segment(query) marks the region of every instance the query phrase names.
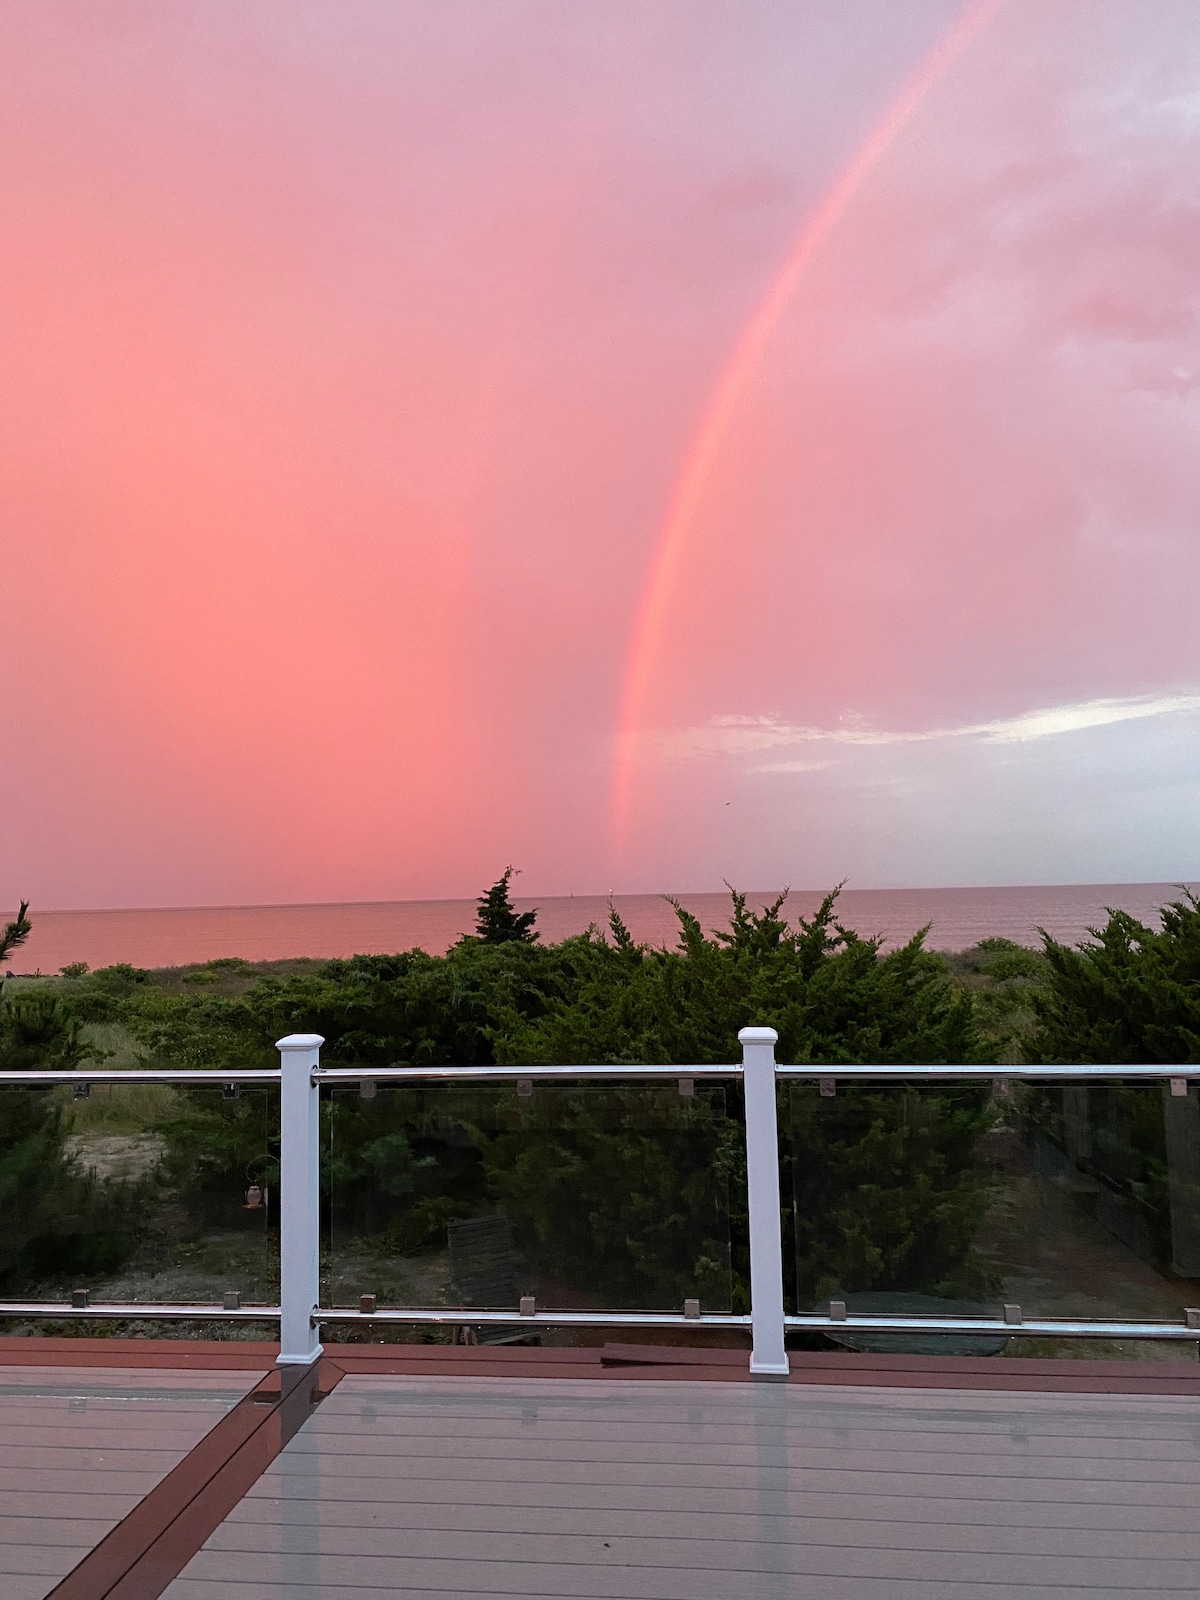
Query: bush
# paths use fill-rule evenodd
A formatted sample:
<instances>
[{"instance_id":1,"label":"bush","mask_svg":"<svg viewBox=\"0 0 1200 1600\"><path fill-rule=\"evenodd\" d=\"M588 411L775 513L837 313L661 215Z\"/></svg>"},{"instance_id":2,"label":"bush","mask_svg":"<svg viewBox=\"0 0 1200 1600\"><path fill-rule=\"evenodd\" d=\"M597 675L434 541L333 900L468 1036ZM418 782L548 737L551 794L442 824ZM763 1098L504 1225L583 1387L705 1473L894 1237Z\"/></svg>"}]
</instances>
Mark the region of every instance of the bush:
<instances>
[{"instance_id":1,"label":"bush","mask_svg":"<svg viewBox=\"0 0 1200 1600\"><path fill-rule=\"evenodd\" d=\"M0 1068L7 1071L51 1070L73 1070L89 1051L80 1036L79 1022L60 996L49 990L37 989L0 998Z\"/></svg>"},{"instance_id":2,"label":"bush","mask_svg":"<svg viewBox=\"0 0 1200 1600\"><path fill-rule=\"evenodd\" d=\"M1048 970L1043 987L1034 999L1039 1024L1027 1048L1030 1061L1041 1063L1144 1063L1193 1064L1200 1061L1200 900L1185 890L1184 897L1161 908L1162 931L1151 930L1123 911L1110 910L1106 926L1091 930L1092 939L1072 949L1044 935L1044 955Z\"/></svg>"},{"instance_id":3,"label":"bush","mask_svg":"<svg viewBox=\"0 0 1200 1600\"><path fill-rule=\"evenodd\" d=\"M0 1286L12 1294L47 1278L71 1274L87 1277L113 1269L127 1259L136 1245L140 1194L126 1185L101 1184L79 1171L66 1155L64 1113L54 1090L5 1088L0 1094L0 1214L5 1220L0 1235ZM97 1054L80 1039L79 1024L62 997L47 989L35 989L0 999L0 1068L11 1071L74 1070L85 1056Z\"/></svg>"},{"instance_id":4,"label":"bush","mask_svg":"<svg viewBox=\"0 0 1200 1600\"><path fill-rule=\"evenodd\" d=\"M463 940L441 958L418 951L327 962L315 975L263 978L245 995L130 993L121 1002L126 1023L157 1062L215 1068L274 1064L274 1039L292 1031L320 1032L329 1064L647 1063L681 1065L736 1061L738 1029L750 1023L775 1026L781 1063L920 1063L984 1059L971 996L949 982L944 963L924 950L922 935L892 953L839 924L836 893L809 919L788 927L779 901L756 913L735 892L729 928L710 935L678 905L679 941L674 951L637 945L614 912L609 927L545 947L529 938ZM746 1273L739 1094L728 1090L728 1115L702 1127L676 1096L672 1116L646 1123L638 1091L604 1090L608 1111L598 1121L586 1094L561 1095L572 1116L553 1125L484 1090L450 1102L430 1091L326 1102L326 1207L360 1230L385 1232L397 1251L444 1245L446 1220L504 1207L531 1258L556 1277L607 1287L636 1303L676 1305L687 1283L717 1293L726 1205L732 1205L735 1281ZM819 1210L840 1218L886 1148L895 1169L859 1224L857 1287L917 1277L910 1287L932 1288L961 1272L979 1202L969 1152L979 1126L977 1106L939 1094L927 1103L928 1127L918 1135L903 1094L884 1094L862 1102L863 1114L821 1166ZM191 1108L168 1133L176 1182L231 1193L244 1182L248 1127L234 1105L202 1105L193 1095ZM802 1244L814 1263L805 1291L835 1268L849 1285L841 1246L819 1246L813 1237ZM901 1249L916 1207L926 1210L919 1244ZM896 1211L906 1185L912 1188L908 1223Z\"/></svg>"},{"instance_id":5,"label":"bush","mask_svg":"<svg viewBox=\"0 0 1200 1600\"><path fill-rule=\"evenodd\" d=\"M6 1224L0 1234L0 1286L6 1294L22 1292L48 1279L60 1282L67 1276L91 1277L114 1270L130 1257L137 1243L138 1217L145 1200L137 1186L100 1183L79 1171L64 1155L65 1133L61 1108L52 1100L52 1090L5 1090L0 1128L0 1211Z\"/></svg>"},{"instance_id":6,"label":"bush","mask_svg":"<svg viewBox=\"0 0 1200 1600\"><path fill-rule=\"evenodd\" d=\"M971 1249L987 1206L987 1193L975 1156L978 1140L992 1123L989 1086L948 1086L936 1089L839 1084L835 1099L821 1099L815 1084L796 1084L792 1089L790 1127L793 1149L798 1302L805 1307L839 1292L912 1292L953 1297L988 1293L993 1284L971 1259Z\"/></svg>"}]
</instances>

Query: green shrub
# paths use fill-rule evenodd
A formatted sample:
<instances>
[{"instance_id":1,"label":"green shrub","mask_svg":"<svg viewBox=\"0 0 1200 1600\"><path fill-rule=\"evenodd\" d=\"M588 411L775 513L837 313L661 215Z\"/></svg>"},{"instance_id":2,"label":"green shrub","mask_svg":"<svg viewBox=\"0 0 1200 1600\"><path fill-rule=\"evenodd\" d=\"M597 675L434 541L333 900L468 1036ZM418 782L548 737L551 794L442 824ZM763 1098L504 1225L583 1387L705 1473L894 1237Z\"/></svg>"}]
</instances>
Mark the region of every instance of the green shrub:
<instances>
[{"instance_id":1,"label":"green shrub","mask_svg":"<svg viewBox=\"0 0 1200 1600\"><path fill-rule=\"evenodd\" d=\"M944 962L925 951L921 935L889 953L838 922L836 893L793 929L783 921L781 900L756 913L735 893L729 928L710 935L680 906L675 950L639 946L614 913L608 928L544 946L528 937L465 939L440 958L417 951L328 962L314 974L263 978L240 997L143 989L122 999L122 1017L151 1059L163 1064L231 1069L275 1064L274 1039L292 1031L319 1032L328 1064L717 1063L738 1060L737 1032L748 1023L775 1026L781 1063L921 1063L986 1059L971 996L949 980ZM341 1095L323 1109L325 1207L341 1228L386 1236L397 1251L444 1246L446 1220L504 1207L531 1258L560 1279L602 1284L637 1303L670 1304L727 1278L727 1228L734 1238L734 1299L743 1301L746 1259L739 1092L729 1088L728 1115L702 1128L676 1097L672 1116L646 1124L637 1091L607 1090L607 1118L596 1119L586 1094L563 1099L572 1113L553 1126L487 1090L454 1102L423 1089L363 1102ZM825 1163L822 1204L830 1217L849 1207L879 1149L889 1148L900 1165L888 1180L890 1199L861 1214L862 1258L887 1262L859 1275L864 1284L885 1284L916 1270L921 1289L960 1277L979 1203L969 1146L978 1128L977 1108L942 1096L928 1135L917 1136L903 1095L883 1095ZM174 1184L196 1198L237 1193L263 1136L238 1106L186 1092L186 1109L166 1128ZM919 1244L903 1252L895 1240L899 1192L911 1181L915 1206L929 1209ZM837 1251L807 1276L824 1282Z\"/></svg>"},{"instance_id":2,"label":"green shrub","mask_svg":"<svg viewBox=\"0 0 1200 1600\"><path fill-rule=\"evenodd\" d=\"M978 1140L991 1124L990 1086L838 1085L835 1098L821 1098L816 1084L793 1085L788 1123L793 1153L798 1299L806 1307L836 1292L912 1292L943 1296L979 1296L994 1287L972 1260L971 1249L987 1206L987 1193L975 1156Z\"/></svg>"},{"instance_id":3,"label":"green shrub","mask_svg":"<svg viewBox=\"0 0 1200 1600\"><path fill-rule=\"evenodd\" d=\"M53 1101L53 1090L8 1088L3 1091L3 1114L0 1118L0 1210L5 1222L0 1234L0 1290L9 1295L30 1289L47 1280L59 1282L72 1275L86 1279L116 1270L136 1248L140 1215L146 1199L138 1186L101 1183L81 1172L64 1155L65 1130L62 1109Z\"/></svg>"},{"instance_id":4,"label":"green shrub","mask_svg":"<svg viewBox=\"0 0 1200 1600\"><path fill-rule=\"evenodd\" d=\"M1161 908L1162 930L1153 932L1126 912L1111 909L1105 927L1091 930L1092 939L1072 948L1044 935L1045 981L1034 1000L1039 1025L1028 1047L1029 1060L1040 1063L1150 1063L1189 1064L1200 1062L1200 901L1186 890L1182 898Z\"/></svg>"},{"instance_id":5,"label":"green shrub","mask_svg":"<svg viewBox=\"0 0 1200 1600\"><path fill-rule=\"evenodd\" d=\"M141 1198L135 1187L100 1183L78 1170L65 1154L67 1119L59 1090L5 1088L0 1091L0 1215L5 1219L0 1235L0 1284L7 1293L20 1292L47 1278L75 1274L85 1278L109 1271L128 1259L136 1245ZM59 994L41 988L0 998L0 1068L17 1071L74 1070L85 1057L105 1053L83 1042L79 1024Z\"/></svg>"}]
</instances>

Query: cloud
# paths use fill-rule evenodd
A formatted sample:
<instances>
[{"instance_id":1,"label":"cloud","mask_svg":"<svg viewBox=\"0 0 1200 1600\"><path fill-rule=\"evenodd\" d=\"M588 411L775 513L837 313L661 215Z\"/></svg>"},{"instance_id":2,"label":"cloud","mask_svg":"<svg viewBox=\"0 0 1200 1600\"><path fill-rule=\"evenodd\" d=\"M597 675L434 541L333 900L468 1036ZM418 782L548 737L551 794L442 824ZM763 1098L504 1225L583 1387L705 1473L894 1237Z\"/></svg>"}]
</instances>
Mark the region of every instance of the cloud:
<instances>
[{"instance_id":1,"label":"cloud","mask_svg":"<svg viewBox=\"0 0 1200 1600\"><path fill-rule=\"evenodd\" d=\"M751 770L758 773L803 773L827 770L836 764L831 760L786 760L783 761L763 763L755 766Z\"/></svg>"},{"instance_id":2,"label":"cloud","mask_svg":"<svg viewBox=\"0 0 1200 1600\"><path fill-rule=\"evenodd\" d=\"M878 747L954 741L970 741L989 744L1026 744L1076 732L1136 720L1200 714L1200 693L1176 693L1115 698L1109 697L1027 711L1009 717L954 726L925 729L892 729L872 727L859 719L847 718L840 726L824 727L790 724L775 716L724 715L712 718L707 724L679 731L659 739L659 754L675 758L744 756L814 744ZM796 759L754 764L755 772L802 772L820 770L833 765L833 760Z\"/></svg>"},{"instance_id":3,"label":"cloud","mask_svg":"<svg viewBox=\"0 0 1200 1600\"><path fill-rule=\"evenodd\" d=\"M941 730L941 736L976 736L1003 743L1025 742L1079 730L1132 720L1181 714L1190 714L1200 711L1200 694L1177 694L1166 696L1143 696L1124 699L1105 698L1074 704L1027 712L1014 717L957 729Z\"/></svg>"}]
</instances>

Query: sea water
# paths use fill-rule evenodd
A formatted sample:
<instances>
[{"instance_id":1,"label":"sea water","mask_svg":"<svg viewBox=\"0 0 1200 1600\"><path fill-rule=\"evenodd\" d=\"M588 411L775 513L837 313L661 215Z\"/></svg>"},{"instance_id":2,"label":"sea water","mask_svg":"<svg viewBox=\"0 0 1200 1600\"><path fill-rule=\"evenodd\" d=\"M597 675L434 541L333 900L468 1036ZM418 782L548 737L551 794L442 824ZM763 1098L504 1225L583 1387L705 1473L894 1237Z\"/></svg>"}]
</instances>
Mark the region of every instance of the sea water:
<instances>
[{"instance_id":1,"label":"sea water","mask_svg":"<svg viewBox=\"0 0 1200 1600\"><path fill-rule=\"evenodd\" d=\"M466 899L332 904L34 912L34 933L10 963L14 971L54 973L68 963L82 961L94 968L122 961L154 969L234 956L256 961L300 957L345 957L357 953L387 953L418 947L437 954L474 927L475 902ZM1036 946L1041 928L1060 940L1074 943L1103 921L1108 907L1122 908L1152 926L1158 926L1157 908L1180 894L1171 884L1093 885L872 890L844 889L838 903L839 920L863 936L880 934L891 947L928 924L930 948L958 951L992 935ZM553 941L608 922L609 900L601 895L517 899L519 909L536 907L542 940ZM672 947L678 938L678 924L669 900L659 895L619 895L612 902L637 940ZM729 925L729 895L705 893L677 897L710 930ZM791 892L784 913L792 918L810 915L822 900L820 890ZM768 891L748 896L757 908L772 898Z\"/></svg>"}]
</instances>

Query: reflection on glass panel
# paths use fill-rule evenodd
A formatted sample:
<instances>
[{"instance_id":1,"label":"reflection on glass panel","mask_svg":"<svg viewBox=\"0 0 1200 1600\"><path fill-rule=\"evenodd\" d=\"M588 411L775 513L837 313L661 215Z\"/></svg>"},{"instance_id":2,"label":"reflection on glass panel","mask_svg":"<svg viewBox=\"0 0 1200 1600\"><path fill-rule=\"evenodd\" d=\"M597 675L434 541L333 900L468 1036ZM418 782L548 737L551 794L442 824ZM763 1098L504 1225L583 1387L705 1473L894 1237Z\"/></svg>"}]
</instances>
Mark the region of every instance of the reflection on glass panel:
<instances>
[{"instance_id":1,"label":"reflection on glass panel","mask_svg":"<svg viewBox=\"0 0 1200 1600\"><path fill-rule=\"evenodd\" d=\"M278 1165L278 1093L275 1089L192 1090L159 1084L86 1085L0 1090L0 1181L5 1227L0 1238L0 1292L4 1297L60 1301L85 1288L93 1301L220 1304L229 1293L239 1293L246 1304L278 1301L278 1238L274 1195Z\"/></svg>"},{"instance_id":2,"label":"reflection on glass panel","mask_svg":"<svg viewBox=\"0 0 1200 1600\"><path fill-rule=\"evenodd\" d=\"M539 1309L681 1309L685 1299L697 1298L708 1311L730 1308L729 1166L742 1134L726 1115L724 1089L699 1086L687 1094L672 1079L661 1086L507 1084L475 1088L372 1085L324 1097L322 1174L325 1197L323 1304L352 1305L372 1293L380 1306L439 1306L516 1310L522 1296L533 1295Z\"/></svg>"},{"instance_id":3,"label":"reflection on glass panel","mask_svg":"<svg viewBox=\"0 0 1200 1600\"><path fill-rule=\"evenodd\" d=\"M275 1087L241 1086L233 1091L177 1089L173 1112L162 1130L167 1144L161 1174L165 1184L163 1217L156 1236L155 1272L178 1275L178 1299L220 1300L225 1292L239 1292L245 1304L279 1303L278 1177L279 1173L279 1090Z\"/></svg>"},{"instance_id":4,"label":"reflection on glass panel","mask_svg":"<svg viewBox=\"0 0 1200 1600\"><path fill-rule=\"evenodd\" d=\"M798 1310L827 1310L830 1300L843 1300L850 1312L961 1315L981 1315L1000 1287L995 1275L973 1247L987 1214L989 1181L980 1159L980 1145L994 1120L989 1086L851 1085L842 1080L831 1097L815 1083L793 1083L785 1126L790 1137L794 1195ZM855 1347L923 1352L924 1342L847 1335ZM964 1351L983 1353L975 1340L961 1345Z\"/></svg>"},{"instance_id":5,"label":"reflection on glass panel","mask_svg":"<svg viewBox=\"0 0 1200 1600\"><path fill-rule=\"evenodd\" d=\"M1176 1320L1185 1305L1195 1303L1200 1267L1197 1221L1197 1166L1200 1161L1200 1105L1195 1087L1183 1096L1172 1095L1169 1083L1026 1086L1013 1092L1011 1109L996 1137L1004 1179L980 1242L1013 1297L1042 1315Z\"/></svg>"},{"instance_id":6,"label":"reflection on glass panel","mask_svg":"<svg viewBox=\"0 0 1200 1600\"><path fill-rule=\"evenodd\" d=\"M797 1298L799 1310L822 1309L841 1299L849 1311L1000 1316L1006 1303L1030 1317L1177 1321L1200 1290L1200 1106L1196 1089L1173 1095L1168 1084L974 1085L848 1084L841 1079L832 1096L810 1083L792 1084L785 1124L790 1139L795 1213ZM847 1334L842 1342L864 1348L948 1353L946 1340ZM992 1347L973 1340L957 1340L963 1353Z\"/></svg>"}]
</instances>

